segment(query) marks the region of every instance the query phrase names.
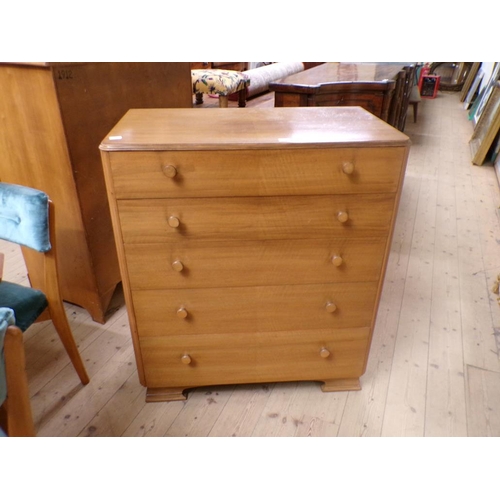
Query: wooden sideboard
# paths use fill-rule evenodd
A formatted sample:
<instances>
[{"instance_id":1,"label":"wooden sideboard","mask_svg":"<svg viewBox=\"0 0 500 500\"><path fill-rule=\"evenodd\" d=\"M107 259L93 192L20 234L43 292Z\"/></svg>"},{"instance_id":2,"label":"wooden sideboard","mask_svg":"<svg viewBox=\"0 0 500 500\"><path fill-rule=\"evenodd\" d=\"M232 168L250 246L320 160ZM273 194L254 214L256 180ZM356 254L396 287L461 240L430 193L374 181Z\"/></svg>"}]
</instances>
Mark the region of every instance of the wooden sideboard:
<instances>
[{"instance_id":1,"label":"wooden sideboard","mask_svg":"<svg viewBox=\"0 0 500 500\"><path fill-rule=\"evenodd\" d=\"M415 63L340 63L326 63L309 68L304 71L270 83L268 88L275 93L275 107L310 106L360 106L387 122L399 130L403 131L409 100L415 72Z\"/></svg>"},{"instance_id":2,"label":"wooden sideboard","mask_svg":"<svg viewBox=\"0 0 500 500\"><path fill-rule=\"evenodd\" d=\"M360 389L359 378L365 370L409 149L409 138L359 107L331 108L266 108L197 110L130 110L100 145L139 376L147 390L146 401L185 400L184 389L209 385L310 380L323 382L323 391Z\"/></svg>"},{"instance_id":3,"label":"wooden sideboard","mask_svg":"<svg viewBox=\"0 0 500 500\"><path fill-rule=\"evenodd\" d=\"M0 139L1 179L5 182L21 184L45 191L54 202L56 212L59 267L63 299L87 309L95 321L103 322L112 295L121 278L117 258L98 145L108 130L131 108L145 108L192 107L190 65L185 63L0 63L0 116L3 121ZM31 284L36 287L41 281L43 271L32 254L24 253Z\"/></svg>"}]
</instances>

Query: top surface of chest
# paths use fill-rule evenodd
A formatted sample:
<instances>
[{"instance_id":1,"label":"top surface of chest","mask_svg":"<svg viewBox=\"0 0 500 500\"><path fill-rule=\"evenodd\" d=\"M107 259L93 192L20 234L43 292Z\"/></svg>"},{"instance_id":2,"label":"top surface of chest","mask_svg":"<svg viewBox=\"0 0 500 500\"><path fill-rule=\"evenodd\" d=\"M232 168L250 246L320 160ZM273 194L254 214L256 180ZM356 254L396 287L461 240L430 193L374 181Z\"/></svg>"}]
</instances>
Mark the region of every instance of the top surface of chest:
<instances>
[{"instance_id":1,"label":"top surface of chest","mask_svg":"<svg viewBox=\"0 0 500 500\"><path fill-rule=\"evenodd\" d=\"M311 108L241 108L171 109L133 109L128 111L120 121L103 140L99 148L104 151L193 150L283 149L339 147L374 147L409 146L409 138L373 115L359 107L313 107Z\"/></svg>"}]
</instances>

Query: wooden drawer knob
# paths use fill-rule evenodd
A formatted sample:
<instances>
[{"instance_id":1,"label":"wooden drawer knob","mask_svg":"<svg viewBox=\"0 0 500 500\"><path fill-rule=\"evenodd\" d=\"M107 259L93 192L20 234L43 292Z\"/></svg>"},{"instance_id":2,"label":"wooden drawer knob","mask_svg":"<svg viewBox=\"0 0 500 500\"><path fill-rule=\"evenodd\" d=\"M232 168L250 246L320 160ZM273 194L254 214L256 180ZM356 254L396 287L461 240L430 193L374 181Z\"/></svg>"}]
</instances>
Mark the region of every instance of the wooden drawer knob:
<instances>
[{"instance_id":1,"label":"wooden drawer knob","mask_svg":"<svg viewBox=\"0 0 500 500\"><path fill-rule=\"evenodd\" d=\"M330 351L328 349L324 348L323 347L320 351L320 355L322 358L326 358L330 356Z\"/></svg>"},{"instance_id":2,"label":"wooden drawer knob","mask_svg":"<svg viewBox=\"0 0 500 500\"><path fill-rule=\"evenodd\" d=\"M165 176L169 178L174 178L177 174L177 170L175 166L171 165L166 165L162 167L162 170Z\"/></svg>"},{"instance_id":3,"label":"wooden drawer knob","mask_svg":"<svg viewBox=\"0 0 500 500\"><path fill-rule=\"evenodd\" d=\"M337 219L342 223L346 223L349 218L349 217L348 213L344 211L339 211L337 215Z\"/></svg>"},{"instance_id":4,"label":"wooden drawer knob","mask_svg":"<svg viewBox=\"0 0 500 500\"><path fill-rule=\"evenodd\" d=\"M174 260L176 261L172 262L172 267L175 271L180 272L184 269L184 267L183 263L179 260Z\"/></svg>"},{"instance_id":5,"label":"wooden drawer knob","mask_svg":"<svg viewBox=\"0 0 500 500\"><path fill-rule=\"evenodd\" d=\"M332 263L337 267L341 266L343 263L343 258L339 255L334 255L332 258Z\"/></svg>"},{"instance_id":6,"label":"wooden drawer knob","mask_svg":"<svg viewBox=\"0 0 500 500\"><path fill-rule=\"evenodd\" d=\"M182 307L178 309L176 313L179 318L183 319L187 318L188 314L187 310L183 307Z\"/></svg>"},{"instance_id":7,"label":"wooden drawer knob","mask_svg":"<svg viewBox=\"0 0 500 500\"><path fill-rule=\"evenodd\" d=\"M191 363L192 361L191 357L188 355L186 354L181 357L181 361L182 363L187 365Z\"/></svg>"},{"instance_id":8,"label":"wooden drawer knob","mask_svg":"<svg viewBox=\"0 0 500 500\"><path fill-rule=\"evenodd\" d=\"M168 219L168 225L173 228L175 228L179 227L180 223L180 221L178 218L174 216L170 216Z\"/></svg>"},{"instance_id":9,"label":"wooden drawer knob","mask_svg":"<svg viewBox=\"0 0 500 500\"><path fill-rule=\"evenodd\" d=\"M345 174L350 175L354 172L354 163L350 162L344 162L342 166L342 170Z\"/></svg>"},{"instance_id":10,"label":"wooden drawer knob","mask_svg":"<svg viewBox=\"0 0 500 500\"><path fill-rule=\"evenodd\" d=\"M336 311L337 307L333 302L328 302L325 307L326 311L330 313L332 313Z\"/></svg>"}]
</instances>

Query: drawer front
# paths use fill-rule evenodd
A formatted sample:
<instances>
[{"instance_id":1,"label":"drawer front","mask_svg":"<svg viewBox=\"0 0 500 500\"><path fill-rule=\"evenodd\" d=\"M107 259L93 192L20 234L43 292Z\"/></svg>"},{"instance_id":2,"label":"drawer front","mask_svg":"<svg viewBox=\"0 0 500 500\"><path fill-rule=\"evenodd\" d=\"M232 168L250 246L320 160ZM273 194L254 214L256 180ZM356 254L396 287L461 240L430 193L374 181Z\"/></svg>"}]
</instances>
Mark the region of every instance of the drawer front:
<instances>
[{"instance_id":1,"label":"drawer front","mask_svg":"<svg viewBox=\"0 0 500 500\"><path fill-rule=\"evenodd\" d=\"M349 193L396 192L405 156L405 148L399 147L382 148L347 148L227 151L171 151L149 152L114 152L110 158L115 194L118 199L180 197L268 196Z\"/></svg>"},{"instance_id":2,"label":"drawer front","mask_svg":"<svg viewBox=\"0 0 500 500\"><path fill-rule=\"evenodd\" d=\"M241 383L261 383L279 381L310 380L322 381L331 379L360 377L363 373L365 360L369 346L369 328L329 331L298 331L274 334L266 333L251 335L228 334L162 337L147 337L140 340L141 354L145 369L146 385L150 388L159 387L190 387L206 385Z\"/></svg>"},{"instance_id":3,"label":"drawer front","mask_svg":"<svg viewBox=\"0 0 500 500\"><path fill-rule=\"evenodd\" d=\"M251 286L274 285L379 281L386 244L386 238L366 239L339 239L326 240L273 240L210 242L204 245L190 240L180 243L125 244L125 251L131 290Z\"/></svg>"},{"instance_id":4,"label":"drawer front","mask_svg":"<svg viewBox=\"0 0 500 500\"><path fill-rule=\"evenodd\" d=\"M384 108L384 104L386 101L385 91L381 90L377 92L372 91L366 92L351 92L347 91L343 92L333 92L313 95L311 99L315 106L360 106L379 118L384 119L387 112Z\"/></svg>"},{"instance_id":5,"label":"drawer front","mask_svg":"<svg viewBox=\"0 0 500 500\"><path fill-rule=\"evenodd\" d=\"M118 206L123 240L125 244L172 242L179 242L191 238L201 241L218 240L243 240L312 239L338 237L383 237L387 235L391 222L396 196L392 194L374 195L298 196L271 197L211 198L148 200L118 200ZM340 220L347 213L347 221Z\"/></svg>"},{"instance_id":6,"label":"drawer front","mask_svg":"<svg viewBox=\"0 0 500 500\"><path fill-rule=\"evenodd\" d=\"M334 328L371 327L378 285L375 281L370 283L271 286L162 290L139 290L132 292L134 310L140 336L157 336L229 333L269 332Z\"/></svg>"}]
</instances>

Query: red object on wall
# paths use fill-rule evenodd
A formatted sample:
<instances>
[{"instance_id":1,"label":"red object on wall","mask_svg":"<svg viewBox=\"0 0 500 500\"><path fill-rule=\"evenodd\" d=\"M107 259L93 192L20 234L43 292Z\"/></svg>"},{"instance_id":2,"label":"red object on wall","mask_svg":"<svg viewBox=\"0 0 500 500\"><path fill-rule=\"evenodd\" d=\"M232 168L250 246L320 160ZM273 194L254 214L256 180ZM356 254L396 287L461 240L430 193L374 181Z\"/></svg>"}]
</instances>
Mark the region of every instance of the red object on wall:
<instances>
[{"instance_id":1,"label":"red object on wall","mask_svg":"<svg viewBox=\"0 0 500 500\"><path fill-rule=\"evenodd\" d=\"M436 97L440 82L441 76L437 75L430 75L428 74L421 78L421 85L419 85L420 94L421 98L425 98L432 99Z\"/></svg>"}]
</instances>

